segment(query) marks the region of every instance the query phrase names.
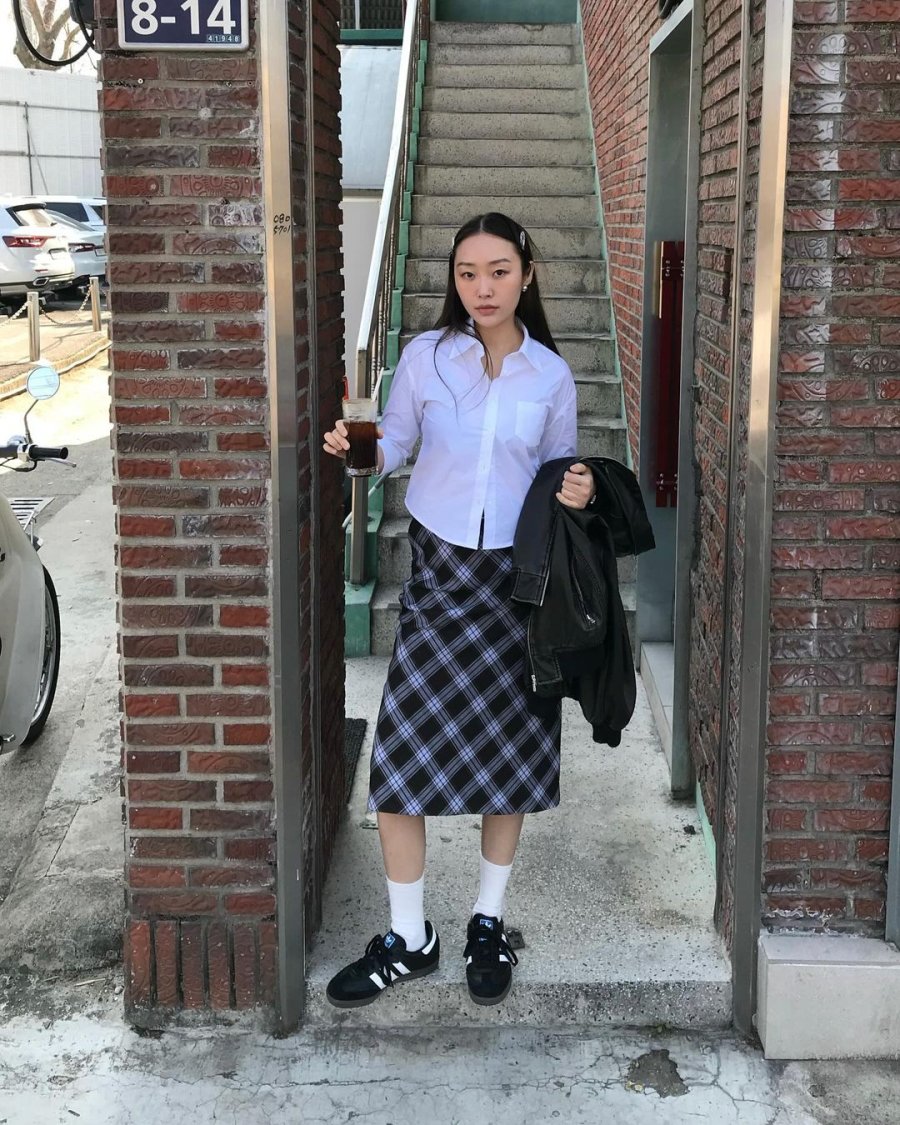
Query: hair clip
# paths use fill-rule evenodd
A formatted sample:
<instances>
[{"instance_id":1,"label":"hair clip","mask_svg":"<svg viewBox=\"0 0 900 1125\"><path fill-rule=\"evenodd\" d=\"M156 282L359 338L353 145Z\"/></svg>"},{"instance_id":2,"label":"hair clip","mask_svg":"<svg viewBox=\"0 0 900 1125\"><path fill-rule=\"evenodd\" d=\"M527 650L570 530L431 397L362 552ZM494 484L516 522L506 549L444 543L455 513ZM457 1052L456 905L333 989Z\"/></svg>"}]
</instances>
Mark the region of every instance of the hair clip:
<instances>
[{"instance_id":1,"label":"hair clip","mask_svg":"<svg viewBox=\"0 0 900 1125\"><path fill-rule=\"evenodd\" d=\"M523 251L525 250L526 246L526 233L524 229L520 230L519 239L520 245Z\"/></svg>"}]
</instances>

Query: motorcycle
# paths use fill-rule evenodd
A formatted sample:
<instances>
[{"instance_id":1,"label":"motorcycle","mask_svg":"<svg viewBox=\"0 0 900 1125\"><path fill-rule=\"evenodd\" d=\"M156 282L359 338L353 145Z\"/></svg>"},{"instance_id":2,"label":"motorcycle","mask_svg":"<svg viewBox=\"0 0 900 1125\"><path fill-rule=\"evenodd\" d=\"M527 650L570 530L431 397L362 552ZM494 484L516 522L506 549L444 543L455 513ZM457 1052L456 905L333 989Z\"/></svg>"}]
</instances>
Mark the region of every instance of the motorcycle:
<instances>
[{"instance_id":1,"label":"motorcycle","mask_svg":"<svg viewBox=\"0 0 900 1125\"><path fill-rule=\"evenodd\" d=\"M60 657L60 622L57 594L51 577L36 555L42 544L36 530L36 515L48 501L8 500L0 494L0 753L31 744L41 734L50 712L57 687ZM33 442L27 417L38 402L54 397L60 386L60 376L49 363L34 367L25 385L33 400L24 415L25 436L13 435L5 445L0 445L0 464L17 472L32 472L41 461L53 460L73 468L66 447L42 447Z\"/></svg>"}]
</instances>

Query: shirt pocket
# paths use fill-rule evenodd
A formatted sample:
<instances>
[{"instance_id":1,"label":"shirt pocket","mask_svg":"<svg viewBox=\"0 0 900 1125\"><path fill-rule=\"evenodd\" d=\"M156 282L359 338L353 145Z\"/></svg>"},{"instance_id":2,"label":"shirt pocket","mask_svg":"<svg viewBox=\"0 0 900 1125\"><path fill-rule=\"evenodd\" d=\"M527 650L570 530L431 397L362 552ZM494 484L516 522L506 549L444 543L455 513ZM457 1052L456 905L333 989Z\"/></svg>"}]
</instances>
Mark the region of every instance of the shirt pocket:
<instances>
[{"instance_id":1,"label":"shirt pocket","mask_svg":"<svg viewBox=\"0 0 900 1125\"><path fill-rule=\"evenodd\" d=\"M548 408L546 404L526 402L520 402L516 404L515 421L515 436L522 441L530 448L535 448L539 446L545 425Z\"/></svg>"}]
</instances>

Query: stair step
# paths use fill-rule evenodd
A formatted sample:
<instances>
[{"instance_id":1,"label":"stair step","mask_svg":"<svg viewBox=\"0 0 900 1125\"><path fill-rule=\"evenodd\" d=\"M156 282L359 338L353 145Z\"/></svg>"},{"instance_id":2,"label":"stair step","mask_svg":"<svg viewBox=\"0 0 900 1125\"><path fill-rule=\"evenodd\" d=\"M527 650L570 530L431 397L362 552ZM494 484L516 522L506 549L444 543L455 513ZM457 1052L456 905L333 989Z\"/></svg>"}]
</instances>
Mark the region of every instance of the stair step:
<instances>
[{"instance_id":1,"label":"stair step","mask_svg":"<svg viewBox=\"0 0 900 1125\"><path fill-rule=\"evenodd\" d=\"M406 513L402 516L383 519L379 533L379 560L378 583L372 603L372 609L399 608L399 592L404 582L409 578L412 558L408 535L410 516ZM634 609L633 585L635 569L633 557L626 557L617 561L620 587L626 609ZM630 590L631 604L626 603L625 592ZM382 568L382 558L387 564ZM390 598L385 600L390 592Z\"/></svg>"},{"instance_id":2,"label":"stair step","mask_svg":"<svg viewBox=\"0 0 900 1125\"><path fill-rule=\"evenodd\" d=\"M415 168L415 191L419 194L455 196L486 195L492 193L509 196L557 196L574 197L593 196L595 184L593 166L561 167L520 166L502 167L482 167L475 164L464 166L417 164Z\"/></svg>"},{"instance_id":3,"label":"stair step","mask_svg":"<svg viewBox=\"0 0 900 1125\"><path fill-rule=\"evenodd\" d=\"M549 89L579 90L584 100L584 76L582 67L574 65L571 60L564 60L564 65L555 65L542 62L489 65L467 65L446 59L443 51L436 50L432 54L426 72L426 87L454 87L465 88L473 105L480 108L481 91L492 88L521 87L523 75L523 67L527 67L528 78L533 83L532 88L543 91Z\"/></svg>"},{"instance_id":4,"label":"stair step","mask_svg":"<svg viewBox=\"0 0 900 1125\"><path fill-rule=\"evenodd\" d=\"M536 263L536 274L542 292L581 294L604 294L606 285L606 275L605 264L600 261L576 260L550 260L544 259ZM448 257L440 258L416 258L407 262L406 277L406 287L410 292L442 294L446 291L449 266Z\"/></svg>"},{"instance_id":5,"label":"stair step","mask_svg":"<svg viewBox=\"0 0 900 1125\"><path fill-rule=\"evenodd\" d=\"M542 302L551 332L577 331L598 333L607 331L610 323L609 301L607 297L583 295L577 296L562 296L542 294ZM425 331L434 327L443 306L443 296L404 293L402 301L402 321L405 330Z\"/></svg>"},{"instance_id":6,"label":"stair step","mask_svg":"<svg viewBox=\"0 0 900 1125\"><path fill-rule=\"evenodd\" d=\"M548 24L496 23L435 21L431 24L429 39L432 46L439 44L472 44L491 43L495 44L574 45L578 41L576 24Z\"/></svg>"},{"instance_id":7,"label":"stair step","mask_svg":"<svg viewBox=\"0 0 900 1125\"><path fill-rule=\"evenodd\" d=\"M445 112L429 109L422 112L420 133L421 137L441 137L471 139L517 139L522 140L541 139L590 138L590 125L585 110L576 113L460 112Z\"/></svg>"},{"instance_id":8,"label":"stair step","mask_svg":"<svg viewBox=\"0 0 900 1125\"><path fill-rule=\"evenodd\" d=\"M545 224L551 219L557 219L562 225L585 224L596 221L598 209L597 198L593 195L573 196L435 195L414 194L412 201L412 222L420 224L461 224L476 215L494 211L499 211L517 219L522 225Z\"/></svg>"},{"instance_id":9,"label":"stair step","mask_svg":"<svg viewBox=\"0 0 900 1125\"><path fill-rule=\"evenodd\" d=\"M422 164L432 167L441 166L493 167L548 168L560 168L580 165L589 167L593 176L593 151L589 140L549 140L533 141L526 146L514 141L478 140L465 140L441 138L423 138L419 145L419 159Z\"/></svg>"},{"instance_id":10,"label":"stair step","mask_svg":"<svg viewBox=\"0 0 900 1125\"><path fill-rule=\"evenodd\" d=\"M576 60L574 44L527 44L523 43L497 44L485 40L475 43L439 43L430 48L430 58L438 63L482 66L488 68L555 65L574 67Z\"/></svg>"},{"instance_id":11,"label":"stair step","mask_svg":"<svg viewBox=\"0 0 900 1125\"><path fill-rule=\"evenodd\" d=\"M588 374L573 373L577 394L577 407L579 415L594 416L605 418L621 418L621 388L619 379L613 374Z\"/></svg>"},{"instance_id":12,"label":"stair step","mask_svg":"<svg viewBox=\"0 0 900 1125\"><path fill-rule=\"evenodd\" d=\"M594 219L589 225L551 226L529 225L528 232L533 243L544 259L600 260L602 256L602 237ZM442 258L446 262L458 225L412 224L410 231L410 256L428 258L433 257Z\"/></svg>"},{"instance_id":13,"label":"stair step","mask_svg":"<svg viewBox=\"0 0 900 1125\"><path fill-rule=\"evenodd\" d=\"M596 416L591 418L579 416L577 446L579 455L586 457L601 456L613 458L624 463L627 456L627 433L623 419L607 419Z\"/></svg>"},{"instance_id":14,"label":"stair step","mask_svg":"<svg viewBox=\"0 0 900 1125\"><path fill-rule=\"evenodd\" d=\"M482 87L478 90L476 111L483 113L509 112L514 113L560 113L569 114L583 112L585 104L585 92L582 86L567 88L521 88L522 76L520 71L518 82L508 86ZM443 86L426 86L424 92L423 109L450 112L473 112L473 96L471 90L463 87Z\"/></svg>"},{"instance_id":15,"label":"stair step","mask_svg":"<svg viewBox=\"0 0 900 1125\"><path fill-rule=\"evenodd\" d=\"M614 364L614 344L611 336L603 333L582 333L554 332L553 336L560 353L573 372L583 372L596 375L613 373L615 369ZM406 330L400 335L400 350L419 333Z\"/></svg>"}]
</instances>

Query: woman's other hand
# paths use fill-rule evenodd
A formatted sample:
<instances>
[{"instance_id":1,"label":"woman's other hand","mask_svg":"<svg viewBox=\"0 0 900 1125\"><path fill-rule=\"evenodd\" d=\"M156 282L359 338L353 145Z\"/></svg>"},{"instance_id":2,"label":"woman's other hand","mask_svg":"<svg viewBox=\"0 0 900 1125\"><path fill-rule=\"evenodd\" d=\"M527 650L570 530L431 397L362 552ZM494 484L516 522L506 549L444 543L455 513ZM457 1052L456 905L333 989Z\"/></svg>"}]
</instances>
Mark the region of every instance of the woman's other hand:
<instances>
[{"instance_id":1,"label":"woman's other hand","mask_svg":"<svg viewBox=\"0 0 900 1125\"><path fill-rule=\"evenodd\" d=\"M584 509L591 500L594 494L594 482L592 473L588 466L580 462L574 464L565 472L561 491L557 492L556 497L560 503L574 509Z\"/></svg>"}]
</instances>

